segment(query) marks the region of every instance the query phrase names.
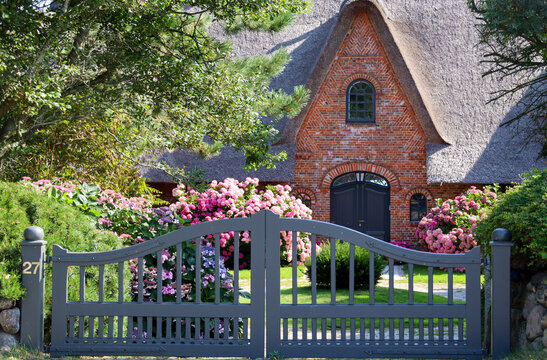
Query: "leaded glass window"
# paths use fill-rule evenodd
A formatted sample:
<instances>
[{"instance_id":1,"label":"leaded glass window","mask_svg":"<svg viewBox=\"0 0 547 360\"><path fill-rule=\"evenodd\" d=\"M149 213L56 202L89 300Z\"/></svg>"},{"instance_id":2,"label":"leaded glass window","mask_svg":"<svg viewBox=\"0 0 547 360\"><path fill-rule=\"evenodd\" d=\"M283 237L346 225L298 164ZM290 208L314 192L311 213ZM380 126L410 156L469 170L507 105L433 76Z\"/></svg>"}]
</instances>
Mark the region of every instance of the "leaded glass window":
<instances>
[{"instance_id":1,"label":"leaded glass window","mask_svg":"<svg viewBox=\"0 0 547 360\"><path fill-rule=\"evenodd\" d=\"M375 90L373 85L369 82L365 80L360 79L352 82L348 87L346 93L346 122L363 123L375 123Z\"/></svg>"}]
</instances>

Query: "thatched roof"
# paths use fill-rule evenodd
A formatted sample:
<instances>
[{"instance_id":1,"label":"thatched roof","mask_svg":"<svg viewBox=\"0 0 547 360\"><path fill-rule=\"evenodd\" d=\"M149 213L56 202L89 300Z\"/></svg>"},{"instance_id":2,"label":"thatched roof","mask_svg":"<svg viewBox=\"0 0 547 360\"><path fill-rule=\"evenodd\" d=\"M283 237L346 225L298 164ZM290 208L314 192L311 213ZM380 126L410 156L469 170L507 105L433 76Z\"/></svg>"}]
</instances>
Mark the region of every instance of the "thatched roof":
<instances>
[{"instance_id":1,"label":"thatched roof","mask_svg":"<svg viewBox=\"0 0 547 360\"><path fill-rule=\"evenodd\" d=\"M492 92L511 84L497 82L495 78L481 78L486 66L480 64L481 57L474 17L467 8L465 1L439 0L434 2L398 0L353 1L314 0L313 10L301 16L287 29L278 33L269 33L245 31L230 38L237 57L272 53L283 46L290 52L292 59L282 74L272 82L272 87L290 91L294 86L305 84L312 92L312 97L319 87L357 9L365 9L371 19L396 73L426 134L428 182L469 183L505 183L519 180L518 175L535 167L543 168L547 164L535 160L540 148L538 144L524 145L524 136L514 127L499 127L516 109L518 98L487 104ZM206 179L233 177L259 176L263 181L292 181L294 173L295 137L308 109L306 107L296 119L280 121L277 126L282 137L273 150L287 150L289 159L274 170L263 169L250 173L242 169L243 157L228 149L215 159L205 161L183 151L167 152L162 158L172 165L204 168L207 172ZM166 177L157 171L148 171L144 175L155 181L167 181ZM212 28L215 36L226 38L220 28Z\"/></svg>"}]
</instances>

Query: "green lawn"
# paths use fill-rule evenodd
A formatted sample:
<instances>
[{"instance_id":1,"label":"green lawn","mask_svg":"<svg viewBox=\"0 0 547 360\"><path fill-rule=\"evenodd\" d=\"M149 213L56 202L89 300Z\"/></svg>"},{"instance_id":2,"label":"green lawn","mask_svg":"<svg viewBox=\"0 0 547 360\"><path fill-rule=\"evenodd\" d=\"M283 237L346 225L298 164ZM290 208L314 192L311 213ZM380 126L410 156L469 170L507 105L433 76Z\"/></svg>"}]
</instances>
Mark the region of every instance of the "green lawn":
<instances>
[{"instance_id":1,"label":"green lawn","mask_svg":"<svg viewBox=\"0 0 547 360\"><path fill-rule=\"evenodd\" d=\"M413 276L415 284L422 284L427 287L428 281L428 267L419 265L414 265L413 270ZM442 270L438 268L433 268L433 284L448 284L448 270ZM466 279L465 272L453 271L453 283L455 288L461 288L465 287ZM399 279L394 281L398 283L403 283L409 281L406 279ZM403 267L405 274L408 274L408 264L404 264Z\"/></svg>"}]
</instances>

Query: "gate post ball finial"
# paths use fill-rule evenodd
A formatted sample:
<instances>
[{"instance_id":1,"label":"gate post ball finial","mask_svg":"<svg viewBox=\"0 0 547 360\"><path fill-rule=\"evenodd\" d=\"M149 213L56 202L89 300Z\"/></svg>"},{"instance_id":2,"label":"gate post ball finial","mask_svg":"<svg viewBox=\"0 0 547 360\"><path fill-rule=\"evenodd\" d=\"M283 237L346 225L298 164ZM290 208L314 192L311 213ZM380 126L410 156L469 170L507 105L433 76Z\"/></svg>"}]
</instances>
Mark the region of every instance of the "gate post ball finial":
<instances>
[{"instance_id":1,"label":"gate post ball finial","mask_svg":"<svg viewBox=\"0 0 547 360\"><path fill-rule=\"evenodd\" d=\"M492 233L492 241L497 242L510 242L512 238L512 234L511 233L508 229L502 228L496 228Z\"/></svg>"},{"instance_id":2,"label":"gate post ball finial","mask_svg":"<svg viewBox=\"0 0 547 360\"><path fill-rule=\"evenodd\" d=\"M32 241L43 240L44 238L44 232L42 228L37 226L29 226L31 227L27 227L24 231L24 237L26 241Z\"/></svg>"}]
</instances>

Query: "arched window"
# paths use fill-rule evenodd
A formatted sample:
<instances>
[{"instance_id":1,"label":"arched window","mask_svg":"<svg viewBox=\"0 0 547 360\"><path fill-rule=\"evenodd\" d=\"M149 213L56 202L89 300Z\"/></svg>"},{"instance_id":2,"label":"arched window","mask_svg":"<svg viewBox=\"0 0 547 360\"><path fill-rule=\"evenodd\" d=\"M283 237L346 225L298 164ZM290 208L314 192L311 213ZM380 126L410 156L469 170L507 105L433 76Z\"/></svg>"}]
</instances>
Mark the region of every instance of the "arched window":
<instances>
[{"instance_id":1,"label":"arched window","mask_svg":"<svg viewBox=\"0 0 547 360\"><path fill-rule=\"evenodd\" d=\"M312 204L312 200L310 196L304 192L300 192L295 195L296 198L301 200L304 205L311 209Z\"/></svg>"},{"instance_id":2,"label":"arched window","mask_svg":"<svg viewBox=\"0 0 547 360\"><path fill-rule=\"evenodd\" d=\"M352 82L348 87L346 93L346 123L375 123L375 87L369 82L363 79L359 79Z\"/></svg>"},{"instance_id":3,"label":"arched window","mask_svg":"<svg viewBox=\"0 0 547 360\"><path fill-rule=\"evenodd\" d=\"M421 220L423 216L427 215L427 200L426 195L419 193L412 195L410 202L410 222L417 222Z\"/></svg>"}]
</instances>

